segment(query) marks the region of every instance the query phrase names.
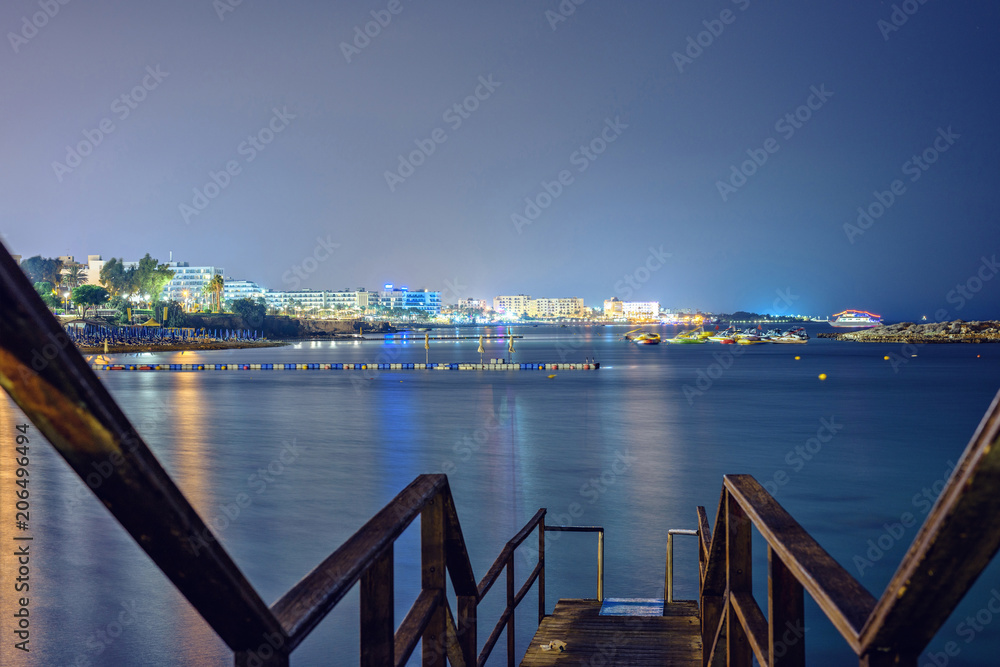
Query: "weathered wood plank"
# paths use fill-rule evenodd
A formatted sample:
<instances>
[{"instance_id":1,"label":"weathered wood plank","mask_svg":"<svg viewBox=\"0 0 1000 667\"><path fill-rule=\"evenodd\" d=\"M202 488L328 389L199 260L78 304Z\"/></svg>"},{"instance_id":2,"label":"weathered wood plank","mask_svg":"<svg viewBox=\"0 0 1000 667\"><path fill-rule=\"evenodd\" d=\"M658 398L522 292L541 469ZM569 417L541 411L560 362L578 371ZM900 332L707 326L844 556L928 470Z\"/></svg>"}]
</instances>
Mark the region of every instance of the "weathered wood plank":
<instances>
[{"instance_id":1,"label":"weathered wood plank","mask_svg":"<svg viewBox=\"0 0 1000 667\"><path fill-rule=\"evenodd\" d=\"M439 495L426 502L421 514L421 580L422 590L437 590L444 596L446 584L445 507L443 496ZM447 655L439 648L446 645L446 616L444 606L439 604L431 615L423 634L422 649L423 667L446 667Z\"/></svg>"},{"instance_id":2,"label":"weathered wood plank","mask_svg":"<svg viewBox=\"0 0 1000 667\"><path fill-rule=\"evenodd\" d=\"M522 667L544 667L552 665L628 665L637 667L670 665L701 666L701 645L697 604L691 601L673 603L669 614L665 616L635 617L623 616L599 616L601 603L595 600L559 600L553 614L544 619L521 663ZM540 650L540 645L557 639L567 642L566 653Z\"/></svg>"},{"instance_id":3,"label":"weathered wood plank","mask_svg":"<svg viewBox=\"0 0 1000 667\"><path fill-rule=\"evenodd\" d=\"M733 609L746 638L760 665L766 666L770 665L770 654L768 646L768 623L753 596L747 592L739 592L731 594L730 601Z\"/></svg>"},{"instance_id":4,"label":"weathered wood plank","mask_svg":"<svg viewBox=\"0 0 1000 667\"><path fill-rule=\"evenodd\" d=\"M781 561L772 548L768 547L769 578L768 583L768 602L770 623L768 645L771 658L771 667L802 667L805 663L804 610L804 589L801 584Z\"/></svg>"},{"instance_id":5,"label":"weathered wood plank","mask_svg":"<svg viewBox=\"0 0 1000 667\"><path fill-rule=\"evenodd\" d=\"M725 506L726 490L724 484L721 493L717 513L712 531L709 552L709 560L702 585L703 595L714 596L723 595L726 591L725 550Z\"/></svg>"},{"instance_id":6,"label":"weathered wood plank","mask_svg":"<svg viewBox=\"0 0 1000 667\"><path fill-rule=\"evenodd\" d=\"M423 634L432 616L443 599L443 593L439 590L422 590L395 633L394 640L394 664L398 666L405 665Z\"/></svg>"},{"instance_id":7,"label":"weathered wood plank","mask_svg":"<svg viewBox=\"0 0 1000 667\"><path fill-rule=\"evenodd\" d=\"M378 667L395 664L394 655L394 573L393 544L389 546L362 575L360 586L360 647L362 667Z\"/></svg>"},{"instance_id":8,"label":"weathered wood plank","mask_svg":"<svg viewBox=\"0 0 1000 667\"><path fill-rule=\"evenodd\" d=\"M862 634L863 650L904 647L908 653L919 654L928 644L1000 548L1000 442L1000 393L998 393L969 443L949 481L936 502L874 610Z\"/></svg>"},{"instance_id":9,"label":"weathered wood plank","mask_svg":"<svg viewBox=\"0 0 1000 667\"><path fill-rule=\"evenodd\" d=\"M729 667L750 667L752 663L752 647L747 634L747 630L739 620L735 610L733 596L739 594L752 595L752 583L751 522L738 500L727 492L725 501L726 533L726 566L729 595L729 604L726 611L727 617L727 647L728 663Z\"/></svg>"},{"instance_id":10,"label":"weathered wood plank","mask_svg":"<svg viewBox=\"0 0 1000 667\"><path fill-rule=\"evenodd\" d=\"M829 555L754 478L748 475L725 475L724 486L745 510L753 523L795 577L810 594L855 652L860 653L860 633L875 605L875 598L844 568Z\"/></svg>"}]
</instances>

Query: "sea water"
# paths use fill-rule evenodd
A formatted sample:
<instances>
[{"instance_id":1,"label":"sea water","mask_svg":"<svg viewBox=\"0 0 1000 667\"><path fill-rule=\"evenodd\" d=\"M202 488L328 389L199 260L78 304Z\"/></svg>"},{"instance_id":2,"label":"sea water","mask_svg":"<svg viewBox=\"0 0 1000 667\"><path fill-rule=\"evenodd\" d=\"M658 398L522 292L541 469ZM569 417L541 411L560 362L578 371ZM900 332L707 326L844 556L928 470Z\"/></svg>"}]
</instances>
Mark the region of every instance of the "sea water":
<instances>
[{"instance_id":1,"label":"sea water","mask_svg":"<svg viewBox=\"0 0 1000 667\"><path fill-rule=\"evenodd\" d=\"M751 473L876 598L881 594L1000 385L1000 347L987 345L908 346L849 343L813 337L806 345L723 346L718 344L639 346L620 340L626 327L516 327L513 355L506 340L487 340L480 356L477 339L433 342L425 351L422 333L380 341L308 341L280 348L115 357L127 363L220 363L475 362L504 357L519 362L602 362L599 371L305 371L97 372L101 380L267 604L273 603L419 474L447 472L476 576L481 579L509 538L541 507L548 508L547 524L604 526L606 533L605 596L662 597L667 529L696 527L695 507L702 504L713 522L724 474ZM3 665L232 665L227 648L32 426L31 471L32 522L31 654L13 649L11 618L4 618ZM990 565L927 649L919 664L986 665L994 660L1000 625L988 606L1000 587L1000 565ZM559 598L596 596L596 535L549 533L546 548L547 612ZM358 664L358 597L354 589L293 655L292 665ZM806 643L809 665L852 665L854 655L807 595ZM401 621L419 591L419 528L415 524L395 545L395 619ZM8 398L0 400L2 497L12 499L14 428L24 418ZM678 537L675 596L697 597L695 538ZM479 608L479 643L484 642L505 604L502 579ZM517 652L521 657L535 629L537 605L532 591L517 612ZM754 543L754 593L766 612L766 549L758 535ZM534 552L523 546L514 561L518 587L534 565ZM503 638L489 664L506 664ZM2 562L5 578L14 566L6 542ZM459 332L462 336L504 332L503 327ZM12 503L3 501L4 524L13 524Z\"/></svg>"}]
</instances>

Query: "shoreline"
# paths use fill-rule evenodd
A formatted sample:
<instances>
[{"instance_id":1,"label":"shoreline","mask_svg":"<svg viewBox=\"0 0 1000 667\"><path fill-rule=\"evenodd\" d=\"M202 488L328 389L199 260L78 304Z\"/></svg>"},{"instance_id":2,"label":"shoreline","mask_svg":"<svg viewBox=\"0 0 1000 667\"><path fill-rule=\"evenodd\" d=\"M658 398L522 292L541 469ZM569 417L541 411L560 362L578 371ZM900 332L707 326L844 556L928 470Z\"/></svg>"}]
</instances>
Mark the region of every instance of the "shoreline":
<instances>
[{"instance_id":1,"label":"shoreline","mask_svg":"<svg viewBox=\"0 0 1000 667\"><path fill-rule=\"evenodd\" d=\"M882 325L868 329L838 333L818 333L817 338L830 338L841 341L879 343L928 344L969 343L976 344L1000 343L1000 321L978 321L968 322L957 320L952 322L917 324L910 322L904 322L891 325Z\"/></svg>"},{"instance_id":2,"label":"shoreline","mask_svg":"<svg viewBox=\"0 0 1000 667\"><path fill-rule=\"evenodd\" d=\"M168 352L185 351L203 351L256 348L279 347L289 345L288 341L208 341L206 342L175 342L160 344L155 343L136 345L108 345L107 354ZM83 354L104 354L105 350L103 346L78 346L78 350Z\"/></svg>"}]
</instances>

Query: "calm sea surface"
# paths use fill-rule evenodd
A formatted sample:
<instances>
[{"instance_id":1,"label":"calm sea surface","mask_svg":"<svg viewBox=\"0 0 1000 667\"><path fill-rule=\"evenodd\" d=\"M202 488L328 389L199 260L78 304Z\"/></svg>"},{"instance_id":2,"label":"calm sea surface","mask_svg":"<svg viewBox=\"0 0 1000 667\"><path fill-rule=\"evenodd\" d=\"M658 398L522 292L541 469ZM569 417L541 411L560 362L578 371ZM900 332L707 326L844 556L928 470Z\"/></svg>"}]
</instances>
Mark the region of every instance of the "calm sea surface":
<instances>
[{"instance_id":1,"label":"calm sea surface","mask_svg":"<svg viewBox=\"0 0 1000 667\"><path fill-rule=\"evenodd\" d=\"M922 521L931 503L926 497L960 455L1000 385L1000 346L949 345L908 348L813 339L805 346L639 346L619 342L623 327L517 327L516 362L601 361L602 370L545 372L371 371L101 372L100 377L198 511L218 529L219 538L265 601L271 603L344 541L418 474L447 471L477 578L482 577L504 544L539 507L549 508L547 522L606 527L606 596L662 597L665 540L668 528L694 528L697 504L714 518L724 473L752 473L876 597L880 596L918 528L906 527L897 539L885 531L908 512ZM49 446L35 437L30 452L32 515L31 654L13 650L11 617L3 613L3 665L232 665L230 652ZM411 342L307 342L284 348L141 356L141 362L175 363L424 361L423 334ZM949 665L995 664L1000 622L986 606L1000 583L1000 565L990 566L928 649L939 653L952 640L960 652ZM593 597L596 592L596 535L551 533L547 548L548 611L559 597ZM357 665L358 604L355 590L292 656L296 665ZM846 644L811 602L805 632L810 665L857 664ZM396 545L396 620L401 620L419 591L419 529L413 526ZM13 443L20 412L6 397L0 400L0 423L3 536L13 532ZM696 558L693 538L678 538L678 597L696 598ZM432 342L431 362L478 361L477 340ZM503 607L503 586L497 586L479 611L481 643ZM535 630L533 591L518 612L519 658ZM766 550L755 542L755 593L766 610ZM9 606L13 562L7 537L3 548L4 610ZM487 341L486 359L506 356L506 341ZM226 514L241 493L252 499L233 519ZM516 566L519 581L531 570L528 555L519 555ZM490 664L505 664L502 639Z\"/></svg>"}]
</instances>

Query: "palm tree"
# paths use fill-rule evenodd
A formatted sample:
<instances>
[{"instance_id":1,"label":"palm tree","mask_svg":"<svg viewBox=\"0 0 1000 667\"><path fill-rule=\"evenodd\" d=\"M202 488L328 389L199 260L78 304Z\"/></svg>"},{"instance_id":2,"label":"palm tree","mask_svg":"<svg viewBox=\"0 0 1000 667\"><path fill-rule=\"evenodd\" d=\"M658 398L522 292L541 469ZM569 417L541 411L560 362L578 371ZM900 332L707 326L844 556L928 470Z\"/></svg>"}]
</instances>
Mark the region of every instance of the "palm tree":
<instances>
[{"instance_id":1,"label":"palm tree","mask_svg":"<svg viewBox=\"0 0 1000 667\"><path fill-rule=\"evenodd\" d=\"M86 272L80 264L71 264L62 278L62 282L65 287L71 289L86 281Z\"/></svg>"},{"instance_id":2,"label":"palm tree","mask_svg":"<svg viewBox=\"0 0 1000 667\"><path fill-rule=\"evenodd\" d=\"M215 276L211 279L209 283L215 295L215 302L217 306L217 312L222 312L222 299L224 288L224 280L222 274L215 274Z\"/></svg>"},{"instance_id":3,"label":"palm tree","mask_svg":"<svg viewBox=\"0 0 1000 667\"><path fill-rule=\"evenodd\" d=\"M222 298L224 287L224 279L220 274L216 274L213 278L204 285L202 289L202 293L210 298L210 302L215 308L216 312L222 312Z\"/></svg>"}]
</instances>

